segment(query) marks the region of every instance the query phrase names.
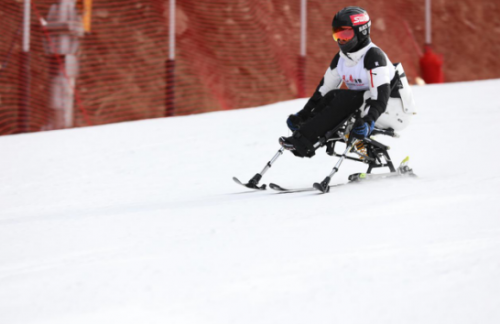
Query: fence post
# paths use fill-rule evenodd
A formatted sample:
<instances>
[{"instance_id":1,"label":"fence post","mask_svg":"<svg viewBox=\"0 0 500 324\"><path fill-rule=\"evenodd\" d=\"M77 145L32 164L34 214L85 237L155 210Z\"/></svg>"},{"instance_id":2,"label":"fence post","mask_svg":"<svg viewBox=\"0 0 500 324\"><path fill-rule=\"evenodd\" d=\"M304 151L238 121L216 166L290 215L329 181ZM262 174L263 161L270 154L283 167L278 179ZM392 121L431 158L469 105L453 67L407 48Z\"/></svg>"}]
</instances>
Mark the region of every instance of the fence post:
<instances>
[{"instance_id":1,"label":"fence post","mask_svg":"<svg viewBox=\"0 0 500 324\"><path fill-rule=\"evenodd\" d=\"M301 10L300 14L301 18L300 43L300 54L298 58L298 73L297 78L298 98L305 97L305 81L306 59L307 32L307 0L301 0Z\"/></svg>"},{"instance_id":2,"label":"fence post","mask_svg":"<svg viewBox=\"0 0 500 324\"><path fill-rule=\"evenodd\" d=\"M425 36L425 41L428 45L432 44L431 24L431 0L425 0L425 29L426 33Z\"/></svg>"},{"instance_id":3,"label":"fence post","mask_svg":"<svg viewBox=\"0 0 500 324\"><path fill-rule=\"evenodd\" d=\"M431 0L425 0L425 15L426 35L425 39L424 52L420 59L420 65L423 79L427 83L444 83L444 74L442 69L443 61L444 63L443 55L437 54L432 51L432 39L431 16Z\"/></svg>"},{"instance_id":4,"label":"fence post","mask_svg":"<svg viewBox=\"0 0 500 324\"><path fill-rule=\"evenodd\" d=\"M175 60L169 58L166 62L166 92L165 90L166 96L166 117L174 116L175 112Z\"/></svg>"},{"instance_id":5,"label":"fence post","mask_svg":"<svg viewBox=\"0 0 500 324\"><path fill-rule=\"evenodd\" d=\"M79 71L79 66L78 49L80 45L80 39L84 34L84 25L76 10L76 0L59 0L59 4L52 4L48 13L46 27L48 33L48 37L46 47L47 51L50 56L50 63L51 93L49 105L53 113L53 119L46 125L47 129L60 129L69 128L74 126L74 105L76 93L75 86Z\"/></svg>"},{"instance_id":6,"label":"fence post","mask_svg":"<svg viewBox=\"0 0 500 324\"><path fill-rule=\"evenodd\" d=\"M175 116L175 44L175 12L176 4L175 0L170 0L169 5L169 57L166 63L166 88L165 92L166 96L166 109L165 113L166 117Z\"/></svg>"},{"instance_id":7,"label":"fence post","mask_svg":"<svg viewBox=\"0 0 500 324\"><path fill-rule=\"evenodd\" d=\"M24 0L23 36L22 47L22 52L20 58L21 95L18 117L18 133L24 133L29 131L29 116L30 100L31 92L30 94L31 82L30 59L30 30L31 8L31 0Z\"/></svg>"}]
</instances>

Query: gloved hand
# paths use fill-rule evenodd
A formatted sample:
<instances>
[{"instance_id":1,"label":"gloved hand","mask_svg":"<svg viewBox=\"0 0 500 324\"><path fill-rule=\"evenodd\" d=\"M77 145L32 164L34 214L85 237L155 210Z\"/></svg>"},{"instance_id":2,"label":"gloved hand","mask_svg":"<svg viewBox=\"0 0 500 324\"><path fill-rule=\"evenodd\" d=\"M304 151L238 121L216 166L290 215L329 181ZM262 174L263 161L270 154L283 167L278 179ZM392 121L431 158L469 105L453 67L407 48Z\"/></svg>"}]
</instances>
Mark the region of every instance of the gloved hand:
<instances>
[{"instance_id":1,"label":"gloved hand","mask_svg":"<svg viewBox=\"0 0 500 324\"><path fill-rule=\"evenodd\" d=\"M299 127L303 120L298 114L294 114L289 116L286 122L288 127L291 131L296 131Z\"/></svg>"},{"instance_id":2,"label":"gloved hand","mask_svg":"<svg viewBox=\"0 0 500 324\"><path fill-rule=\"evenodd\" d=\"M352 129L351 133L355 138L362 139L369 136L373 130L374 128L374 121L368 119L362 118L358 118L355 122Z\"/></svg>"}]
</instances>

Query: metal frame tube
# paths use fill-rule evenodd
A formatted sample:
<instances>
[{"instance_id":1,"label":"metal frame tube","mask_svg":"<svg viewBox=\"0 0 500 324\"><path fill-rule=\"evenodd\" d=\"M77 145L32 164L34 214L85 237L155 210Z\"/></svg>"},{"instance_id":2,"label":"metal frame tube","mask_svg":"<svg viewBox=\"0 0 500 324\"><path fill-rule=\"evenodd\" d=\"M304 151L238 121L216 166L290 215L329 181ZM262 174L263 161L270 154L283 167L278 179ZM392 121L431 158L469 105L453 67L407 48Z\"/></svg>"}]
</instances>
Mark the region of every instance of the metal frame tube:
<instances>
[{"instance_id":1,"label":"metal frame tube","mask_svg":"<svg viewBox=\"0 0 500 324\"><path fill-rule=\"evenodd\" d=\"M337 162L330 174L327 176L330 178L337 172L340 166L343 162L345 159L347 154L351 151L358 140L354 140L350 145L348 145L346 149L340 158Z\"/></svg>"},{"instance_id":2,"label":"metal frame tube","mask_svg":"<svg viewBox=\"0 0 500 324\"><path fill-rule=\"evenodd\" d=\"M281 147L280 149L274 156L266 165L262 171L261 170L260 175L264 175L265 173L283 153L285 149L283 148L285 147Z\"/></svg>"}]
</instances>

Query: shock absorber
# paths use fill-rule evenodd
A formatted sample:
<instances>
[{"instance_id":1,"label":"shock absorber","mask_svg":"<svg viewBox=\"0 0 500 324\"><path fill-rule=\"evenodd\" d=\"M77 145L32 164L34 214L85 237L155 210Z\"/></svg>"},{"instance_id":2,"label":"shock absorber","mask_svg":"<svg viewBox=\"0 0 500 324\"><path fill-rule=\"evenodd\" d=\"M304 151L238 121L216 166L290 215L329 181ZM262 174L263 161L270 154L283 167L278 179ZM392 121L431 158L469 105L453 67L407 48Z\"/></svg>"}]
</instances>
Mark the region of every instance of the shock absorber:
<instances>
[{"instance_id":1,"label":"shock absorber","mask_svg":"<svg viewBox=\"0 0 500 324\"><path fill-rule=\"evenodd\" d=\"M355 148L357 152L361 155L361 159L364 159L367 155L367 150L365 146L363 141L357 141L355 145Z\"/></svg>"}]
</instances>

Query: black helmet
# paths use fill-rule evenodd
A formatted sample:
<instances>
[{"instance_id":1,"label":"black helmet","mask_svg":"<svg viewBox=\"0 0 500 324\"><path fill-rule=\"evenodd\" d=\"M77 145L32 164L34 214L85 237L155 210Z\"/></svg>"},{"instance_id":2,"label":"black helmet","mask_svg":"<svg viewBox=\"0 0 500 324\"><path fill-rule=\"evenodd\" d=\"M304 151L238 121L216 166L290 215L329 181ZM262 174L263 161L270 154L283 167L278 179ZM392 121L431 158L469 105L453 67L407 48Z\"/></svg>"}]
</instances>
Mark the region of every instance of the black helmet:
<instances>
[{"instance_id":1,"label":"black helmet","mask_svg":"<svg viewBox=\"0 0 500 324\"><path fill-rule=\"evenodd\" d=\"M338 43L341 50L346 54L349 52L355 52L369 44L371 42L370 35L370 31L371 21L366 10L359 7L351 6L341 10L334 16L332 24L333 31L342 27L351 27L354 32L354 37L344 44Z\"/></svg>"}]
</instances>

